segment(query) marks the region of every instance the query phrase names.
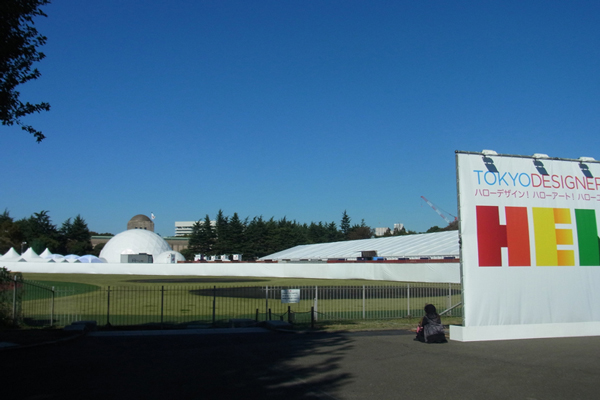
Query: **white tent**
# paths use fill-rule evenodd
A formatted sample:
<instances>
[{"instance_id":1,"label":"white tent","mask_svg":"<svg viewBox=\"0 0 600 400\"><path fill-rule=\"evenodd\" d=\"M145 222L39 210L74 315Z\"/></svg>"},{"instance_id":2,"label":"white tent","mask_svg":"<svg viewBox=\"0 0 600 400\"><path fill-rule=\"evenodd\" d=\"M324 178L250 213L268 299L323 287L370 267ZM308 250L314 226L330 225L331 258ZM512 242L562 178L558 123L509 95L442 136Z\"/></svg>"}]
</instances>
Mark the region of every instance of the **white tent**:
<instances>
[{"instance_id":1,"label":"white tent","mask_svg":"<svg viewBox=\"0 0 600 400\"><path fill-rule=\"evenodd\" d=\"M317 244L301 245L260 258L262 260L276 260L280 261L344 259L357 259L365 252L376 252L377 256L387 259L416 258L458 258L459 252L458 231L449 231L434 233L398 236Z\"/></svg>"},{"instance_id":2,"label":"white tent","mask_svg":"<svg viewBox=\"0 0 600 400\"><path fill-rule=\"evenodd\" d=\"M45 258L52 258L53 253L48 250L50 249L46 248L40 255L40 257Z\"/></svg>"},{"instance_id":3,"label":"white tent","mask_svg":"<svg viewBox=\"0 0 600 400\"><path fill-rule=\"evenodd\" d=\"M70 262L71 263L76 263L80 262L79 259L80 255L70 254L64 257L66 261Z\"/></svg>"},{"instance_id":4,"label":"white tent","mask_svg":"<svg viewBox=\"0 0 600 400\"><path fill-rule=\"evenodd\" d=\"M0 257L0 260L8 262L14 262L25 261L15 250L12 246L4 255Z\"/></svg>"},{"instance_id":5,"label":"white tent","mask_svg":"<svg viewBox=\"0 0 600 400\"><path fill-rule=\"evenodd\" d=\"M99 258L93 255L85 255L78 258L78 261L82 263L103 263L103 261Z\"/></svg>"},{"instance_id":6,"label":"white tent","mask_svg":"<svg viewBox=\"0 0 600 400\"><path fill-rule=\"evenodd\" d=\"M185 257L180 253L175 251L166 251L161 253L157 256L155 257L153 262L156 263L172 263L176 264L179 261L185 261ZM174 262L171 261L173 260Z\"/></svg>"},{"instance_id":7,"label":"white tent","mask_svg":"<svg viewBox=\"0 0 600 400\"><path fill-rule=\"evenodd\" d=\"M48 262L51 260L49 259L40 257L30 246L23 254L22 257L23 258L28 262L36 262L43 263Z\"/></svg>"},{"instance_id":8,"label":"white tent","mask_svg":"<svg viewBox=\"0 0 600 400\"><path fill-rule=\"evenodd\" d=\"M55 262L67 262L67 261L63 255L59 254L51 254L51 256L49 258L53 260Z\"/></svg>"}]
</instances>

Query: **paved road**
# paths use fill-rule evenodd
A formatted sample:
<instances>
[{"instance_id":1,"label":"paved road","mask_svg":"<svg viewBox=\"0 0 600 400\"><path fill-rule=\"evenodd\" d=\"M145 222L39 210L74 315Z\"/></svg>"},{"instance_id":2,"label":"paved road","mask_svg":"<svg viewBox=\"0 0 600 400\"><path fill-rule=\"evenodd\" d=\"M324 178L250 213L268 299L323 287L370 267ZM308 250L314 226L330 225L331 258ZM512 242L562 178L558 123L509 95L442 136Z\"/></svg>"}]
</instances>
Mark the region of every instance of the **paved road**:
<instances>
[{"instance_id":1,"label":"paved road","mask_svg":"<svg viewBox=\"0 0 600 400\"><path fill-rule=\"evenodd\" d=\"M453 342L441 345L430 345L414 342L409 334L397 331L337 334L285 334L258 330L251 333L237 333L167 336L90 336L58 345L0 352L0 379L2 383L2 398L15 399L312 399L399 399L433 398L442 400L463 399L600 399L600 337L467 343Z\"/></svg>"}]
</instances>

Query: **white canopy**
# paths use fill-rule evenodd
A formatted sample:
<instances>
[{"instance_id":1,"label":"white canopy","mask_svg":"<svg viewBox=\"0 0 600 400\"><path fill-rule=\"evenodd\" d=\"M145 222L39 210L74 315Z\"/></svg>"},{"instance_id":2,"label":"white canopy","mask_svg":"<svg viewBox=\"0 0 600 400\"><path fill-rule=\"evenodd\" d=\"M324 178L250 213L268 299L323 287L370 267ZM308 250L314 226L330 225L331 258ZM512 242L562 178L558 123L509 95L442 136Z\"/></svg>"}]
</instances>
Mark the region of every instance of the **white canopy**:
<instances>
[{"instance_id":1,"label":"white canopy","mask_svg":"<svg viewBox=\"0 0 600 400\"><path fill-rule=\"evenodd\" d=\"M50 259L41 257L30 247L23 253L22 258L23 258L28 262L38 262L43 263L51 261L50 260Z\"/></svg>"},{"instance_id":2,"label":"white canopy","mask_svg":"<svg viewBox=\"0 0 600 400\"><path fill-rule=\"evenodd\" d=\"M52 258L53 253L48 250L50 249L46 248L40 255L40 257L45 258Z\"/></svg>"},{"instance_id":3,"label":"white canopy","mask_svg":"<svg viewBox=\"0 0 600 400\"><path fill-rule=\"evenodd\" d=\"M16 251L12 246L4 255L0 257L0 260L4 261L11 262L25 261Z\"/></svg>"},{"instance_id":4,"label":"white canopy","mask_svg":"<svg viewBox=\"0 0 600 400\"><path fill-rule=\"evenodd\" d=\"M80 262L79 259L80 255L70 254L64 257L67 262L73 263Z\"/></svg>"},{"instance_id":5,"label":"white canopy","mask_svg":"<svg viewBox=\"0 0 600 400\"><path fill-rule=\"evenodd\" d=\"M86 263L102 263L103 261L99 258L93 255L85 255L78 258L79 262Z\"/></svg>"},{"instance_id":6,"label":"white canopy","mask_svg":"<svg viewBox=\"0 0 600 400\"><path fill-rule=\"evenodd\" d=\"M443 232L388 237L317 244L301 245L260 258L263 260L296 260L351 259L361 257L362 252L369 251L376 251L378 257L383 257L388 259L409 258L428 258L459 257L458 231L447 231Z\"/></svg>"}]
</instances>

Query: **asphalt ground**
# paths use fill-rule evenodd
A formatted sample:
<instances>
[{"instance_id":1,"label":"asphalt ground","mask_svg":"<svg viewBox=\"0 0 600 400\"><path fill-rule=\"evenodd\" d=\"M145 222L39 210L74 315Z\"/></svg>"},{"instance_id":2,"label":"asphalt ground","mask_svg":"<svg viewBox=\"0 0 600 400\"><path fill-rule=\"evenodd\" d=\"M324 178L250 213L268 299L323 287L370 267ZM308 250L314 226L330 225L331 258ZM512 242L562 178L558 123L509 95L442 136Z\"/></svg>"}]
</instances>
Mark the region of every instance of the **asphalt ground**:
<instances>
[{"instance_id":1,"label":"asphalt ground","mask_svg":"<svg viewBox=\"0 0 600 400\"><path fill-rule=\"evenodd\" d=\"M0 352L0 374L2 399L343 399L409 399L424 398L447 399L600 399L600 337L567 338L465 343L425 344L413 341L413 334L405 331L390 331L343 333L282 333L253 329L239 333L230 331L204 334L190 332L178 335L157 333L138 335L128 332L115 336L99 333L56 344Z\"/></svg>"}]
</instances>

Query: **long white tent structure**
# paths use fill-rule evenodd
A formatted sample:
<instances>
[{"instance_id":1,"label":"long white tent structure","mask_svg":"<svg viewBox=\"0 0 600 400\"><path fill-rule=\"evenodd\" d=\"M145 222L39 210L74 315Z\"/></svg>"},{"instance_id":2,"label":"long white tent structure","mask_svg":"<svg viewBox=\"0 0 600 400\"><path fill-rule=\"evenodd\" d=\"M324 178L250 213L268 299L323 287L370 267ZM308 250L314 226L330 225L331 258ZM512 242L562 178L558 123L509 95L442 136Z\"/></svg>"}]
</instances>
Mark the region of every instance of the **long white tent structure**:
<instances>
[{"instance_id":1,"label":"long white tent structure","mask_svg":"<svg viewBox=\"0 0 600 400\"><path fill-rule=\"evenodd\" d=\"M459 258L458 230L426 234L409 235L378 238L296 246L261 258L261 260L286 261L342 259L349 260L363 258L363 254L369 252L376 252L376 257L387 260L409 258Z\"/></svg>"},{"instance_id":2,"label":"long white tent structure","mask_svg":"<svg viewBox=\"0 0 600 400\"><path fill-rule=\"evenodd\" d=\"M263 257L259 262L181 262L179 258L174 262L172 257L163 257L164 254L155 254L154 263L96 262L31 262L11 252L9 257L0 259L0 265L14 272L35 273L79 273L102 274L146 275L271 277L326 279L356 279L386 281L460 283L460 273L458 235L456 231L391 237L299 246ZM119 254L131 254L131 243L124 242L121 247L112 249Z\"/></svg>"}]
</instances>

